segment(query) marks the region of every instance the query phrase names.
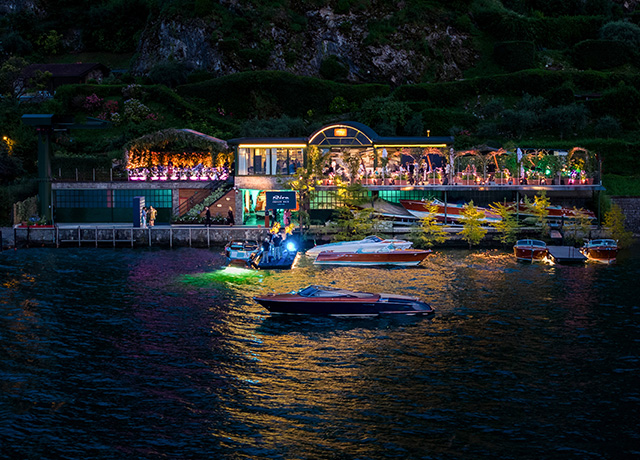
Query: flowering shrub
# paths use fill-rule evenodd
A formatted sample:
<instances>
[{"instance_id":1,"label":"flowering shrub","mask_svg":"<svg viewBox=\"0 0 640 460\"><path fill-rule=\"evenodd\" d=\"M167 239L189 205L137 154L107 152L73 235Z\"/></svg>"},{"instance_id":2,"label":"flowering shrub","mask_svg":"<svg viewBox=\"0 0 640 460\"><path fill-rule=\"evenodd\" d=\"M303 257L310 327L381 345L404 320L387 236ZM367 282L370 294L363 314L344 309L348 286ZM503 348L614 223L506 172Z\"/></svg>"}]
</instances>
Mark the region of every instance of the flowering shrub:
<instances>
[{"instance_id":1,"label":"flowering shrub","mask_svg":"<svg viewBox=\"0 0 640 460\"><path fill-rule=\"evenodd\" d=\"M113 121L114 115L118 114L118 102L113 100L109 100L104 103L102 112L97 115L97 118L104 120L108 120Z\"/></svg>"},{"instance_id":2,"label":"flowering shrub","mask_svg":"<svg viewBox=\"0 0 640 460\"><path fill-rule=\"evenodd\" d=\"M122 95L125 100L130 99L141 99L143 95L143 91L141 86L137 84L130 84L122 89Z\"/></svg>"},{"instance_id":3,"label":"flowering shrub","mask_svg":"<svg viewBox=\"0 0 640 460\"><path fill-rule=\"evenodd\" d=\"M86 110L93 112L98 111L103 107L104 99L99 97L95 93L86 97L83 106Z\"/></svg>"},{"instance_id":4,"label":"flowering shrub","mask_svg":"<svg viewBox=\"0 0 640 460\"><path fill-rule=\"evenodd\" d=\"M151 109L145 105L137 99L129 99L124 102L124 117L129 121L135 123L140 123L147 119L155 119L149 117L151 116L156 117L157 120L157 115L152 113Z\"/></svg>"}]
</instances>

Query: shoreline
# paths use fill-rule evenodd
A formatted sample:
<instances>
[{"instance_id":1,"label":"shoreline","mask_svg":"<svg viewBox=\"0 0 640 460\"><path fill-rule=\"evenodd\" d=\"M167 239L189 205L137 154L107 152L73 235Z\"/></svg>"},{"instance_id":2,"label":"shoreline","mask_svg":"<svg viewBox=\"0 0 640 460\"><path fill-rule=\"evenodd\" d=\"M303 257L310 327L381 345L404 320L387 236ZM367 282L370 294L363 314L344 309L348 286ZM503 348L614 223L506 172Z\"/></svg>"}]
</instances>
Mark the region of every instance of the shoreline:
<instances>
[{"instance_id":1,"label":"shoreline","mask_svg":"<svg viewBox=\"0 0 640 460\"><path fill-rule=\"evenodd\" d=\"M2 250L37 247L152 247L160 247L171 248L175 247L220 248L233 239L260 241L269 233L269 229L262 226L227 226L223 225L206 227L202 225L160 225L148 228L135 228L130 224L115 225L111 224L62 224L55 227L0 227L2 240L1 244ZM443 243L433 245L431 249L470 247L459 234L463 227L444 227L449 234L448 240ZM325 227L311 227L303 246L307 247L331 241L331 234L327 232ZM489 226L487 233L481 242L473 247L482 248L502 248L511 247L498 241L498 232ZM407 237L411 229L397 227L382 230L376 233L392 235L399 238ZM522 228L518 235L518 239L528 237L539 238L537 230L533 228ZM604 229L593 226L587 239L604 237ZM558 238L551 238L556 243L560 242ZM300 238L298 233L293 236Z\"/></svg>"}]
</instances>

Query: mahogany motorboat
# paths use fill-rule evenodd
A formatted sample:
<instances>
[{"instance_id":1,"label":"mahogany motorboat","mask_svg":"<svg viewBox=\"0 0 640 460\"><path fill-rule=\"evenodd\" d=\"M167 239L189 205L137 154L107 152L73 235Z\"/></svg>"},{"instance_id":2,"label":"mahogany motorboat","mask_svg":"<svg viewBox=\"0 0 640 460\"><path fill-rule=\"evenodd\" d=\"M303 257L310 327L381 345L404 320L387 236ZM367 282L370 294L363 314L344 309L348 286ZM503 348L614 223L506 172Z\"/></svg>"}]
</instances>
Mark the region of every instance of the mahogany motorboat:
<instances>
[{"instance_id":1,"label":"mahogany motorboat","mask_svg":"<svg viewBox=\"0 0 640 460\"><path fill-rule=\"evenodd\" d=\"M542 241L533 239L521 239L523 240L518 240L514 246L514 253L517 259L517 260L535 262L543 261L547 258L548 250L546 243Z\"/></svg>"},{"instance_id":2,"label":"mahogany motorboat","mask_svg":"<svg viewBox=\"0 0 640 460\"><path fill-rule=\"evenodd\" d=\"M608 264L615 262L617 257L618 249L617 241L613 239L597 239L593 240L587 241L581 249L581 252L586 256L588 260Z\"/></svg>"},{"instance_id":3,"label":"mahogany motorboat","mask_svg":"<svg viewBox=\"0 0 640 460\"><path fill-rule=\"evenodd\" d=\"M347 252L321 252L315 259L314 264L321 265L373 266L417 266L433 251L429 250L402 249L383 249L372 252L365 251Z\"/></svg>"},{"instance_id":4,"label":"mahogany motorboat","mask_svg":"<svg viewBox=\"0 0 640 460\"><path fill-rule=\"evenodd\" d=\"M300 314L338 316L356 316L361 317L387 315L430 315L434 313L433 308L428 304L415 297L394 294L361 292L344 289L315 285L311 285L300 290L286 293L252 297L255 301L275 314Z\"/></svg>"},{"instance_id":5,"label":"mahogany motorboat","mask_svg":"<svg viewBox=\"0 0 640 460\"><path fill-rule=\"evenodd\" d=\"M456 223L462 223L464 220L463 212L465 204L450 203L446 203L436 199L430 201L412 200L399 200L400 204L410 213L415 216L421 219L430 216L429 206L435 205L437 207L436 220L440 222L444 222L446 217L447 222ZM482 207L474 206L477 210L481 211L484 215L480 220L484 222L496 222L501 220L500 216L489 209Z\"/></svg>"}]
</instances>

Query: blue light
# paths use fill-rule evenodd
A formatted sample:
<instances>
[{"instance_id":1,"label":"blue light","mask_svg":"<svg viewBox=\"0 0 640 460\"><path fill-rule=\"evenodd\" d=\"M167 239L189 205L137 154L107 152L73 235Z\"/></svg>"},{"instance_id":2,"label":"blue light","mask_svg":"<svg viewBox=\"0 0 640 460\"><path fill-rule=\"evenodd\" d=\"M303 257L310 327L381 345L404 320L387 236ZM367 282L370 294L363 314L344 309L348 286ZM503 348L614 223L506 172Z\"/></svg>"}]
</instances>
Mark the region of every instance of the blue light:
<instances>
[{"instance_id":1,"label":"blue light","mask_svg":"<svg viewBox=\"0 0 640 460\"><path fill-rule=\"evenodd\" d=\"M286 246L287 251L291 252L295 252L296 251L296 247L294 243L290 242L289 241Z\"/></svg>"}]
</instances>

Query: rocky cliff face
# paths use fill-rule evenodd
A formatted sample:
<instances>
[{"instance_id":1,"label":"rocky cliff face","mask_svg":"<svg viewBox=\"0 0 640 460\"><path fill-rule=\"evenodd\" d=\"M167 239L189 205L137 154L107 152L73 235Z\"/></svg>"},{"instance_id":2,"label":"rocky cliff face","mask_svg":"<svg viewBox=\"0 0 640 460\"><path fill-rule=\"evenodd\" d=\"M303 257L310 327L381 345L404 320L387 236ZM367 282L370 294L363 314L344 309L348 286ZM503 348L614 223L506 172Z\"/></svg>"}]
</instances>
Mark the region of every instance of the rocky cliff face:
<instances>
[{"instance_id":1,"label":"rocky cliff face","mask_svg":"<svg viewBox=\"0 0 640 460\"><path fill-rule=\"evenodd\" d=\"M6 14L15 13L24 10L38 12L37 4L37 0L0 0L0 14Z\"/></svg>"},{"instance_id":2,"label":"rocky cliff face","mask_svg":"<svg viewBox=\"0 0 640 460\"><path fill-rule=\"evenodd\" d=\"M395 84L453 80L462 77L462 71L472 65L478 57L472 46L470 37L447 24L434 22L417 28L407 26L398 28L386 36L384 43L367 43L369 31L368 22L375 19L365 12L359 13L337 14L330 7L306 12L306 30L297 33L276 24L261 24L258 39L244 45L255 50L268 43L268 58L255 62L250 59L240 60L237 50L225 48L223 39L216 39L218 24L200 19L161 18L147 27L141 37L137 58L132 65L132 74L144 75L156 64L169 61L180 62L191 68L206 70L218 76L249 69L285 70L299 75L319 76L322 62L332 55L347 71L347 80L357 82L388 82ZM421 42L421 51L409 45Z\"/></svg>"}]
</instances>

